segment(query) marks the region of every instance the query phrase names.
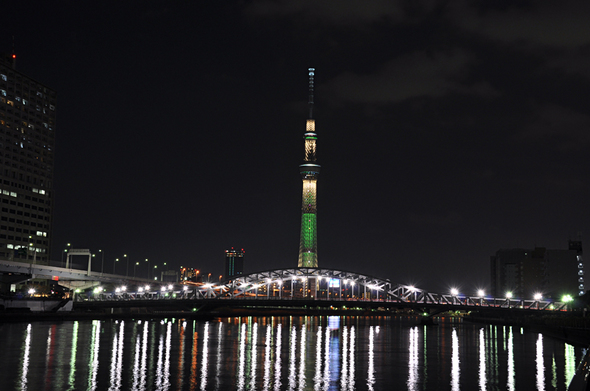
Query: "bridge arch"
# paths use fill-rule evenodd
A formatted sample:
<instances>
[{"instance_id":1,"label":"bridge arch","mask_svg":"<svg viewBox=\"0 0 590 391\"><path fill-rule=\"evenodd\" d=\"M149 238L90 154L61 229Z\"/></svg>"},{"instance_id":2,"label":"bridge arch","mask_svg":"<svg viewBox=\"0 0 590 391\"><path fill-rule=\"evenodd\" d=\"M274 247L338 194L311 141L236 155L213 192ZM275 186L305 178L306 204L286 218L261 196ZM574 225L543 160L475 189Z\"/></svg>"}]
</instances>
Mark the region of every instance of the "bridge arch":
<instances>
[{"instance_id":1,"label":"bridge arch","mask_svg":"<svg viewBox=\"0 0 590 391\"><path fill-rule=\"evenodd\" d=\"M394 284L389 279L383 279L365 274L335 269L306 267L275 269L262 271L236 276L225 282L219 292L220 295L236 298L245 297L264 297L322 299L336 299L400 301L408 301L411 295L421 290L406 285Z\"/></svg>"}]
</instances>

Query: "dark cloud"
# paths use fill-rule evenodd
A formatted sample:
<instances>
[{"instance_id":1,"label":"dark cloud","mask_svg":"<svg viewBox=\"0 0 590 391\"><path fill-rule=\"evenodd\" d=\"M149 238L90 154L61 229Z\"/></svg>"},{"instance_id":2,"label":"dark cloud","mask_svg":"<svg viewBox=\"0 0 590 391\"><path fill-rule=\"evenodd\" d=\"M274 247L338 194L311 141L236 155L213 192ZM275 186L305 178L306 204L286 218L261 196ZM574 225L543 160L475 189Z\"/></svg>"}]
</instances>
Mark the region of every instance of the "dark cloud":
<instances>
[{"instance_id":1,"label":"dark cloud","mask_svg":"<svg viewBox=\"0 0 590 391\"><path fill-rule=\"evenodd\" d=\"M363 2L361 7L356 0L341 0L336 4L329 1L322 1L306 0L300 1L278 0L258 0L251 3L246 9L247 14L254 17L267 18L293 18L301 23L307 23L311 21L324 24L344 26L349 25L359 25L387 20L388 21L401 21L404 16L403 8L399 2L384 0L374 0Z\"/></svg>"},{"instance_id":2,"label":"dark cloud","mask_svg":"<svg viewBox=\"0 0 590 391\"><path fill-rule=\"evenodd\" d=\"M472 2L450 2L450 7L447 14L455 23L471 33L506 43L524 45L537 45L558 48L568 48L584 46L590 43L590 26L587 19L590 14L590 3L576 1L558 2L546 0L531 2L525 5L516 1L503 9L492 4L483 5Z\"/></svg>"},{"instance_id":3,"label":"dark cloud","mask_svg":"<svg viewBox=\"0 0 590 391\"><path fill-rule=\"evenodd\" d=\"M494 95L498 93L487 83L483 82L478 84L468 85L463 82L464 75L469 72L469 66L473 59L468 53L460 50L455 50L448 52L438 52L430 53L422 51L400 56L387 62L377 71L371 74L355 74L350 71L337 76L328 82L324 88L337 99L350 102L359 102L371 104L377 104L394 103L413 98L425 97L440 98L451 93L456 93L486 95Z\"/></svg>"},{"instance_id":4,"label":"dark cloud","mask_svg":"<svg viewBox=\"0 0 590 391\"><path fill-rule=\"evenodd\" d=\"M533 146L542 143L548 143L558 151L565 153L569 153L586 150L590 145L590 115L577 112L569 108L548 104L538 108L535 116L514 138L517 142Z\"/></svg>"}]
</instances>

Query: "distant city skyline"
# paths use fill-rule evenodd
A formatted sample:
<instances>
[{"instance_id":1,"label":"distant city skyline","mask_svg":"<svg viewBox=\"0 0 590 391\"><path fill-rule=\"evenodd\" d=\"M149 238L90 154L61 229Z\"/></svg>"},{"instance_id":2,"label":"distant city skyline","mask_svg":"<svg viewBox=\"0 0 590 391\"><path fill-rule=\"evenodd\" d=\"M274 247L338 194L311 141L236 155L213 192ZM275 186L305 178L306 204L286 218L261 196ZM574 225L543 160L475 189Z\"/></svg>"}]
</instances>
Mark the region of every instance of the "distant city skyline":
<instances>
[{"instance_id":1,"label":"distant city skyline","mask_svg":"<svg viewBox=\"0 0 590 391\"><path fill-rule=\"evenodd\" d=\"M317 68L314 117L320 130L322 177L319 193L317 234L321 266L365 273L441 293L456 285L462 292L490 286L489 256L502 248L566 248L569 239L590 233L589 129L590 57L586 49L590 41L590 4L579 2L405 2L373 1L363 8L348 0L335 3L254 0L249 2L118 3L114 6L71 2L8 2L0 16L0 52L16 52L16 69L58 94L54 154L51 258L59 263L67 246L103 252L105 269L123 255L176 269L186 264L223 275L224 252L230 245L248 250L247 271L289 267L297 263L301 223L301 179L293 165L301 161L301 132L308 102L306 68Z\"/></svg>"}]
</instances>

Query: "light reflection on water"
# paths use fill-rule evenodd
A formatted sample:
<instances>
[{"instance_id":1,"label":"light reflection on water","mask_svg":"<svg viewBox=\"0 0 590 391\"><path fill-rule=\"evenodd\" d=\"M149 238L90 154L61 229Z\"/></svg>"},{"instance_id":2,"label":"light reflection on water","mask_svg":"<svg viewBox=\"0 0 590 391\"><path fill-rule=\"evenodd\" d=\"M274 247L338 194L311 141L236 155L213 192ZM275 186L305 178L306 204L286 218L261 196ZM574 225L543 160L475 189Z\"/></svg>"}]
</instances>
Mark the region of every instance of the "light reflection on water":
<instances>
[{"instance_id":1,"label":"light reflection on water","mask_svg":"<svg viewBox=\"0 0 590 391\"><path fill-rule=\"evenodd\" d=\"M179 320L63 322L59 324L44 323L0 325L0 344L5 352L0 358L0 383L3 389L92 390L290 390L374 390L387 389L432 390L445 389L514 390L533 387L537 390L565 390L581 356L581 349L514 327L465 324L459 321L443 321L439 327L416 326L412 319L380 317L334 317L247 317L205 322Z\"/></svg>"}]
</instances>

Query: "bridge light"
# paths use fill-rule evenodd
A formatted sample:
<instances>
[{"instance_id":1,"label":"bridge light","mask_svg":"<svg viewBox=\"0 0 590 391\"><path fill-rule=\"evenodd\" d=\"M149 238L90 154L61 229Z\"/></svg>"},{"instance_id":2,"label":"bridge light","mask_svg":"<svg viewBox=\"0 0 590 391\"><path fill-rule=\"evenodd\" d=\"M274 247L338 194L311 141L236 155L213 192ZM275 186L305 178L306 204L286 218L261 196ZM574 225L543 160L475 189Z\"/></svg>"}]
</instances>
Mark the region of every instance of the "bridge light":
<instances>
[{"instance_id":1,"label":"bridge light","mask_svg":"<svg viewBox=\"0 0 590 391\"><path fill-rule=\"evenodd\" d=\"M122 288L117 287L115 291L117 293L119 293L121 289Z\"/></svg>"},{"instance_id":2,"label":"bridge light","mask_svg":"<svg viewBox=\"0 0 590 391\"><path fill-rule=\"evenodd\" d=\"M277 279L277 284L280 285L282 285L283 282L280 278L278 281Z\"/></svg>"},{"instance_id":3,"label":"bridge light","mask_svg":"<svg viewBox=\"0 0 590 391\"><path fill-rule=\"evenodd\" d=\"M506 297L507 299L511 299L513 297L513 293L511 291L507 291L509 292L506 292Z\"/></svg>"},{"instance_id":4,"label":"bridge light","mask_svg":"<svg viewBox=\"0 0 590 391\"><path fill-rule=\"evenodd\" d=\"M143 287L139 287L138 290L138 292L141 292L139 293L143 292L144 288Z\"/></svg>"},{"instance_id":5,"label":"bridge light","mask_svg":"<svg viewBox=\"0 0 590 391\"><path fill-rule=\"evenodd\" d=\"M146 292L149 292L150 290L150 286L148 285L147 284L144 288Z\"/></svg>"},{"instance_id":6,"label":"bridge light","mask_svg":"<svg viewBox=\"0 0 590 391\"><path fill-rule=\"evenodd\" d=\"M188 290L188 286L185 285L183 288L184 291L187 291Z\"/></svg>"},{"instance_id":7,"label":"bridge light","mask_svg":"<svg viewBox=\"0 0 590 391\"><path fill-rule=\"evenodd\" d=\"M123 292L126 291L127 287L126 286L122 286L121 289Z\"/></svg>"},{"instance_id":8,"label":"bridge light","mask_svg":"<svg viewBox=\"0 0 590 391\"><path fill-rule=\"evenodd\" d=\"M457 296L459 293L458 289L454 288L451 288L450 292L452 296Z\"/></svg>"},{"instance_id":9,"label":"bridge light","mask_svg":"<svg viewBox=\"0 0 590 391\"><path fill-rule=\"evenodd\" d=\"M168 285L168 289L171 290L173 289L173 285L169 284L171 285Z\"/></svg>"},{"instance_id":10,"label":"bridge light","mask_svg":"<svg viewBox=\"0 0 590 391\"><path fill-rule=\"evenodd\" d=\"M412 285L407 288L412 292L415 292L416 290L416 288Z\"/></svg>"},{"instance_id":11,"label":"bridge light","mask_svg":"<svg viewBox=\"0 0 590 391\"><path fill-rule=\"evenodd\" d=\"M542 299L542 294L540 293L535 293L534 296L534 300L538 301Z\"/></svg>"},{"instance_id":12,"label":"bridge light","mask_svg":"<svg viewBox=\"0 0 590 391\"><path fill-rule=\"evenodd\" d=\"M166 291L166 287L164 286L162 286L161 289L162 292L165 292Z\"/></svg>"},{"instance_id":13,"label":"bridge light","mask_svg":"<svg viewBox=\"0 0 590 391\"><path fill-rule=\"evenodd\" d=\"M479 289L477 293L478 297L482 298L486 295L485 294L484 290L480 289Z\"/></svg>"},{"instance_id":14,"label":"bridge light","mask_svg":"<svg viewBox=\"0 0 590 391\"><path fill-rule=\"evenodd\" d=\"M35 293L35 289L32 288L28 290L28 294L31 295L33 295Z\"/></svg>"},{"instance_id":15,"label":"bridge light","mask_svg":"<svg viewBox=\"0 0 590 391\"><path fill-rule=\"evenodd\" d=\"M569 302L573 301L573 297L571 295L567 294L562 297L562 302L568 303Z\"/></svg>"}]
</instances>

